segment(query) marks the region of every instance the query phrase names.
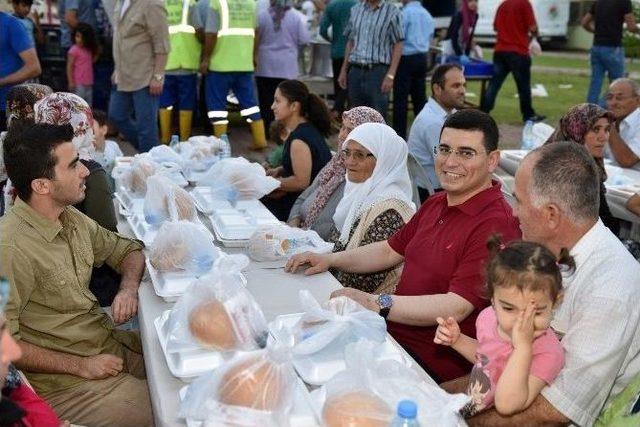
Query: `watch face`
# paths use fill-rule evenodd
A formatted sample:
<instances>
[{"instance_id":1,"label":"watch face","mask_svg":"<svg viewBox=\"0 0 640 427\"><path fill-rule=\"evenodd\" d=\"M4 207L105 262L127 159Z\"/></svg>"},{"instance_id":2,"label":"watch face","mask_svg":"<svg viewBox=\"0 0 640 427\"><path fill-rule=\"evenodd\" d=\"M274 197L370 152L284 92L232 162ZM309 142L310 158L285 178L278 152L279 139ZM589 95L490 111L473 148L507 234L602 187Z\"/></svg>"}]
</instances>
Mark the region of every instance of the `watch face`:
<instances>
[{"instance_id":1,"label":"watch face","mask_svg":"<svg viewBox=\"0 0 640 427\"><path fill-rule=\"evenodd\" d=\"M378 298L378 303L381 309L382 308L389 308L392 306L393 302L391 295L385 294L380 294Z\"/></svg>"}]
</instances>

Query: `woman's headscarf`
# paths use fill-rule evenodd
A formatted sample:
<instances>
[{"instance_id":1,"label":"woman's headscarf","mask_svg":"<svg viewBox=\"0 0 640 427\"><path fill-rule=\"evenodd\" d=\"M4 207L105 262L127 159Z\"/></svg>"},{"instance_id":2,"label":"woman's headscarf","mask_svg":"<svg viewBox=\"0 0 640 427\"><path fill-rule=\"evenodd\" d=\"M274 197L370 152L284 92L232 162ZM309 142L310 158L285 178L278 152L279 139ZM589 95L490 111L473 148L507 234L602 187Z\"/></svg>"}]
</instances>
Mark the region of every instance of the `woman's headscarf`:
<instances>
[{"instance_id":1,"label":"woman's headscarf","mask_svg":"<svg viewBox=\"0 0 640 427\"><path fill-rule=\"evenodd\" d=\"M463 0L461 8L462 20L462 26L461 30L462 34L462 40L465 46L468 46L471 40L471 36L473 28L477 20L478 16L477 11L473 11L469 8L468 4L468 0Z\"/></svg>"},{"instance_id":2,"label":"woman's headscarf","mask_svg":"<svg viewBox=\"0 0 640 427\"><path fill-rule=\"evenodd\" d=\"M333 217L336 228L341 231L339 239L344 245L348 242L350 231L356 220L378 202L390 199L397 199L403 201L410 206L415 207L412 201L412 189L407 166L408 147L405 141L390 127L384 124L376 123L366 123L357 127L348 135L341 148L344 149L350 140L357 142L370 151L376 159L376 164L371 176L363 183L354 183L346 180L345 191Z\"/></svg>"},{"instance_id":3,"label":"woman's headscarf","mask_svg":"<svg viewBox=\"0 0 640 427\"><path fill-rule=\"evenodd\" d=\"M344 182L345 178L346 169L343 157L338 152L318 174L319 185L315 197L310 206L308 212L301 225L304 228L309 228L313 226L323 209L324 209L335 190ZM360 106L347 111L343 112L343 121L348 120L353 124L354 128L365 123L385 123L384 119L378 111L372 108L364 106ZM340 146L339 151L344 141L339 141Z\"/></svg>"},{"instance_id":4,"label":"woman's headscarf","mask_svg":"<svg viewBox=\"0 0 640 427\"><path fill-rule=\"evenodd\" d=\"M615 120L613 115L608 111L595 104L583 103L575 106L568 110L560 119L558 128L554 132L548 139L545 144L562 141L571 141L583 145L585 144L585 136L590 129L592 129L597 121L602 118L607 118L610 124ZM606 172L604 166L603 158L594 158L600 170L602 181L606 180Z\"/></svg>"},{"instance_id":5,"label":"woman's headscarf","mask_svg":"<svg viewBox=\"0 0 640 427\"><path fill-rule=\"evenodd\" d=\"M36 123L42 123L58 125L70 124L74 132L74 137L72 141L78 152L81 159L86 160L91 160L94 149L93 142L94 137L93 130L93 117L91 109L84 99L72 93L58 92L47 96L35 104L35 119Z\"/></svg>"},{"instance_id":6,"label":"woman's headscarf","mask_svg":"<svg viewBox=\"0 0 640 427\"><path fill-rule=\"evenodd\" d=\"M286 13L293 5L293 0L270 0L270 7L269 11L272 18L275 31L279 31L281 27L281 22L283 18Z\"/></svg>"},{"instance_id":7,"label":"woman's headscarf","mask_svg":"<svg viewBox=\"0 0 640 427\"><path fill-rule=\"evenodd\" d=\"M34 120L34 104L47 95L53 93L52 89L45 85L28 83L30 84L22 84L14 86L10 89L7 95L7 106L6 110L7 122L7 130L17 120ZM3 144L5 133L0 134L0 182L8 180L3 158Z\"/></svg>"}]
</instances>

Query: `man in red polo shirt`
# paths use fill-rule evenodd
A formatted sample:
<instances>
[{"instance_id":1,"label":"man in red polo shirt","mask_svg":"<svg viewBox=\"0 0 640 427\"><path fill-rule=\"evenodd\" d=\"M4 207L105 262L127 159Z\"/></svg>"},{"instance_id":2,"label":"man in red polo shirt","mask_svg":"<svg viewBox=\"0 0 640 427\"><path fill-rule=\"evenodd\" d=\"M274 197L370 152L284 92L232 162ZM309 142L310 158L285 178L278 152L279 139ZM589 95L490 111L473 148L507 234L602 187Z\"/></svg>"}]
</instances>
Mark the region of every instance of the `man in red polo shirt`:
<instances>
[{"instance_id":1,"label":"man in red polo shirt","mask_svg":"<svg viewBox=\"0 0 640 427\"><path fill-rule=\"evenodd\" d=\"M494 108L496 98L504 81L508 75L512 72L518 90L521 114L524 122L530 120L536 122L546 119L536 114L532 106L531 83L531 58L529 54L530 38L537 36L537 24L532 7L529 0L505 0L498 8L494 21L494 29L497 33L493 59L494 69L494 75L491 79L481 105L481 110L488 113Z\"/></svg>"},{"instance_id":2,"label":"man in red polo shirt","mask_svg":"<svg viewBox=\"0 0 640 427\"><path fill-rule=\"evenodd\" d=\"M321 254L306 253L292 257L287 264L286 270L292 272L302 265L311 264L304 274L316 274L334 266L340 270L357 273L368 273L387 269L404 261L404 269L394 295L373 295L351 288L338 290L331 296L346 295L387 318L389 333L439 382L466 375L472 366L451 348L433 344L438 317L455 316L464 332L475 337L475 321L478 313L489 304L484 292L484 264L488 255L486 244L489 237L497 232L505 242L521 237L519 226L502 194L500 183L491 180L491 175L498 165L500 155L497 149L499 135L496 123L489 115L476 110L461 110L448 117L443 126L436 152L435 170L444 191L431 196L408 223L388 240L333 254Z\"/></svg>"}]
</instances>

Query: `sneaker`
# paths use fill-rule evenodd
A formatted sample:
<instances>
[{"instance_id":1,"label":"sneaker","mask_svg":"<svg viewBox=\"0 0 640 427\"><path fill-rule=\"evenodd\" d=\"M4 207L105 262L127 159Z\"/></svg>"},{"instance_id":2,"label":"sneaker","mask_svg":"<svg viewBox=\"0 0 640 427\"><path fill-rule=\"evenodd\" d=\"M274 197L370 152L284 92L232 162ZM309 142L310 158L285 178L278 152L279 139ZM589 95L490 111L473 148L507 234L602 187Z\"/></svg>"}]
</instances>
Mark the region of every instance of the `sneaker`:
<instances>
[{"instance_id":1,"label":"sneaker","mask_svg":"<svg viewBox=\"0 0 640 427\"><path fill-rule=\"evenodd\" d=\"M546 116L540 115L534 115L524 120L524 123L528 122L526 121L531 121L534 123L536 123L544 121L546 118Z\"/></svg>"}]
</instances>

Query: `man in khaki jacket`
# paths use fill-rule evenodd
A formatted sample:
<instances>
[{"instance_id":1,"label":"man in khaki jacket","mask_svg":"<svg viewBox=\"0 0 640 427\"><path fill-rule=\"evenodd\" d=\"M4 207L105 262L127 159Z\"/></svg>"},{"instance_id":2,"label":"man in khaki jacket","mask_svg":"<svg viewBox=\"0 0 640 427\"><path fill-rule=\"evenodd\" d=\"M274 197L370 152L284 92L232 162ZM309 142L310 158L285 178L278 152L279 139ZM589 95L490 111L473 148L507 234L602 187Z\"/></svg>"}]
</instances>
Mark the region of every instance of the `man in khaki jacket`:
<instances>
[{"instance_id":1,"label":"man in khaki jacket","mask_svg":"<svg viewBox=\"0 0 640 427\"><path fill-rule=\"evenodd\" d=\"M61 419L67 419L76 424L127 427L152 425L153 421L139 337L134 333L114 329L114 323L101 308L88 287L93 267L106 263L121 273L122 281L112 306L115 323L125 322L137 313L137 291L144 269L144 256L141 243L108 231L71 206L85 197L85 179L90 172L79 160L78 152L72 143L73 131L70 126L36 124L24 129L14 129L7 134L4 144L4 159L8 175L18 194L13 208L0 220L0 275L7 278L11 285L9 300L5 311L7 328L20 347L23 355L16 364L25 374L38 393L49 402Z\"/></svg>"},{"instance_id":2,"label":"man in khaki jacket","mask_svg":"<svg viewBox=\"0 0 640 427\"><path fill-rule=\"evenodd\" d=\"M167 13L163 2L159 0L116 0L114 19L113 50L115 65L113 77L115 88L110 98L109 117L123 134L140 152L146 152L158 144L158 119L159 97L163 90L165 67L170 49L167 17Z\"/></svg>"}]
</instances>

